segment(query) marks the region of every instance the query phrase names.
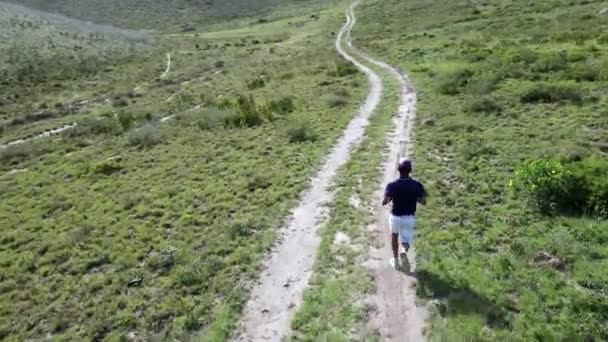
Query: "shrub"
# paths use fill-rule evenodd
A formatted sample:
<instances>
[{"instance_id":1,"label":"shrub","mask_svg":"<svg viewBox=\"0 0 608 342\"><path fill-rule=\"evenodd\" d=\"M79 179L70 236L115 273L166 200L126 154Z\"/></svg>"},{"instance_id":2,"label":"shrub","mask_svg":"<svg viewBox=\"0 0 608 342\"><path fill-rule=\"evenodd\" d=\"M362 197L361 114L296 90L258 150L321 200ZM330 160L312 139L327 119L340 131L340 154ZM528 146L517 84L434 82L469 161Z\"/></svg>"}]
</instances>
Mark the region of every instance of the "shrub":
<instances>
[{"instance_id":1,"label":"shrub","mask_svg":"<svg viewBox=\"0 0 608 342\"><path fill-rule=\"evenodd\" d=\"M488 94L495 90L497 85L501 81L501 77L495 73L490 72L473 76L468 83L468 91L474 94L479 94L483 95Z\"/></svg>"},{"instance_id":2,"label":"shrub","mask_svg":"<svg viewBox=\"0 0 608 342\"><path fill-rule=\"evenodd\" d=\"M532 67L532 70L536 72L542 72L542 73L558 71L567 69L568 65L568 56L564 51L559 53L551 53L542 55Z\"/></svg>"},{"instance_id":3,"label":"shrub","mask_svg":"<svg viewBox=\"0 0 608 342\"><path fill-rule=\"evenodd\" d=\"M119 161L114 159L109 159L98 163L93 166L92 171L93 173L100 174L109 175L122 169L123 168Z\"/></svg>"},{"instance_id":4,"label":"shrub","mask_svg":"<svg viewBox=\"0 0 608 342\"><path fill-rule=\"evenodd\" d=\"M251 127L257 126L263 123L262 113L260 111L252 95L248 97L241 95L237 99L237 105L240 111L240 125Z\"/></svg>"},{"instance_id":5,"label":"shrub","mask_svg":"<svg viewBox=\"0 0 608 342\"><path fill-rule=\"evenodd\" d=\"M135 117L132 113L132 112L125 111L121 111L117 113L117 119L122 129L126 131L126 130L130 129L135 121Z\"/></svg>"},{"instance_id":6,"label":"shrub","mask_svg":"<svg viewBox=\"0 0 608 342\"><path fill-rule=\"evenodd\" d=\"M118 134L122 132L121 124L115 119L111 117L102 117L100 118L88 118L82 121L78 126L81 133L89 132L95 134Z\"/></svg>"},{"instance_id":7,"label":"shrub","mask_svg":"<svg viewBox=\"0 0 608 342\"><path fill-rule=\"evenodd\" d=\"M328 105L333 108L333 107L337 107L346 105L348 103L348 99L344 97L336 95L337 94L331 94L327 96L326 96L325 100Z\"/></svg>"},{"instance_id":8,"label":"shrub","mask_svg":"<svg viewBox=\"0 0 608 342\"><path fill-rule=\"evenodd\" d=\"M509 185L515 192L544 213L554 213L560 210L564 210L573 211L578 209L583 199L576 195L581 193L576 191L575 179L559 160L555 159L538 159L527 162L516 170L514 177L510 180Z\"/></svg>"},{"instance_id":9,"label":"shrub","mask_svg":"<svg viewBox=\"0 0 608 342\"><path fill-rule=\"evenodd\" d=\"M157 145L165 140L165 135L158 126L150 125L150 124L133 131L128 135L128 143L133 146L136 146L142 148L148 148Z\"/></svg>"},{"instance_id":10,"label":"shrub","mask_svg":"<svg viewBox=\"0 0 608 342\"><path fill-rule=\"evenodd\" d=\"M32 144L27 142L25 143L10 145L4 148L0 148L0 160L3 164L7 164L19 162L24 160L34 154L34 148Z\"/></svg>"},{"instance_id":11,"label":"shrub","mask_svg":"<svg viewBox=\"0 0 608 342\"><path fill-rule=\"evenodd\" d=\"M261 78L257 78L248 82L247 83L247 88L251 90L257 89L259 88L263 88L265 85L266 84L264 79L260 77Z\"/></svg>"},{"instance_id":12,"label":"shrub","mask_svg":"<svg viewBox=\"0 0 608 342\"><path fill-rule=\"evenodd\" d=\"M340 77L342 77L357 73L358 71L354 64L349 61L343 59L339 59L336 63L336 70L335 74Z\"/></svg>"},{"instance_id":13,"label":"shrub","mask_svg":"<svg viewBox=\"0 0 608 342\"><path fill-rule=\"evenodd\" d=\"M350 93L349 92L346 88L340 87L338 88L336 88L333 92L335 95L347 98L350 97Z\"/></svg>"},{"instance_id":14,"label":"shrub","mask_svg":"<svg viewBox=\"0 0 608 342\"><path fill-rule=\"evenodd\" d=\"M574 65L570 68L568 74L568 78L573 79L577 81L594 81L599 80L600 76L600 71L597 65L593 62L583 63Z\"/></svg>"},{"instance_id":15,"label":"shrub","mask_svg":"<svg viewBox=\"0 0 608 342\"><path fill-rule=\"evenodd\" d=\"M233 112L213 107L194 111L192 111L178 115L176 118L178 122L197 127L203 130L210 130L221 127L231 127L238 126L240 119L239 115Z\"/></svg>"},{"instance_id":16,"label":"shrub","mask_svg":"<svg viewBox=\"0 0 608 342\"><path fill-rule=\"evenodd\" d=\"M467 85L474 73L470 69L466 68L459 68L439 75L439 89L440 93L447 95L455 95L460 93L463 87Z\"/></svg>"},{"instance_id":17,"label":"shrub","mask_svg":"<svg viewBox=\"0 0 608 342\"><path fill-rule=\"evenodd\" d=\"M570 101L579 104L582 102L583 98L581 91L573 85L569 84L551 84L541 83L535 85L524 92L520 97L520 101L523 103L550 103L562 101Z\"/></svg>"},{"instance_id":18,"label":"shrub","mask_svg":"<svg viewBox=\"0 0 608 342\"><path fill-rule=\"evenodd\" d=\"M471 112L475 112L479 113L481 112L490 113L501 112L502 108L493 98L489 97L476 97L471 99L467 106L467 110Z\"/></svg>"},{"instance_id":19,"label":"shrub","mask_svg":"<svg viewBox=\"0 0 608 342\"><path fill-rule=\"evenodd\" d=\"M267 103L262 110L266 116L270 116L273 114L280 114L282 115L290 113L296 108L293 101L293 97L289 96L285 96L277 100L272 100Z\"/></svg>"},{"instance_id":20,"label":"shrub","mask_svg":"<svg viewBox=\"0 0 608 342\"><path fill-rule=\"evenodd\" d=\"M573 175L577 181L581 186L580 192L586 194L584 211L589 214L592 214L604 217L608 217L608 160L597 157L589 157L571 165Z\"/></svg>"},{"instance_id":21,"label":"shrub","mask_svg":"<svg viewBox=\"0 0 608 342\"><path fill-rule=\"evenodd\" d=\"M311 126L309 122L304 120L299 119L288 122L286 132L289 138L289 141L293 143L299 143L309 141L315 141L317 138L317 134Z\"/></svg>"}]
</instances>

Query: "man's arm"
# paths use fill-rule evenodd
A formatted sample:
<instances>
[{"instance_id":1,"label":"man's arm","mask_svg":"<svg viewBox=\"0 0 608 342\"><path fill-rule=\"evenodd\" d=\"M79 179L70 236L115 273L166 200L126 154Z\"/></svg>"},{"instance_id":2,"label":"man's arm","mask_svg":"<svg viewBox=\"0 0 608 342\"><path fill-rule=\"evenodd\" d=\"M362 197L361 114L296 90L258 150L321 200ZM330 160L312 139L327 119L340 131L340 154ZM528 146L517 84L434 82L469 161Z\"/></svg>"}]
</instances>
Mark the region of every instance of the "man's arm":
<instances>
[{"instance_id":1,"label":"man's arm","mask_svg":"<svg viewBox=\"0 0 608 342\"><path fill-rule=\"evenodd\" d=\"M388 204L392 201L392 193L390 188L390 184L386 187L385 191L384 198L382 202L383 207L384 206Z\"/></svg>"},{"instance_id":2,"label":"man's arm","mask_svg":"<svg viewBox=\"0 0 608 342\"><path fill-rule=\"evenodd\" d=\"M385 195L383 201L382 200L382 205L384 206L388 204L392 201L392 198Z\"/></svg>"},{"instance_id":3,"label":"man's arm","mask_svg":"<svg viewBox=\"0 0 608 342\"><path fill-rule=\"evenodd\" d=\"M419 196L417 199L418 203L425 205L427 201L427 193L421 183L420 186L420 191Z\"/></svg>"}]
</instances>

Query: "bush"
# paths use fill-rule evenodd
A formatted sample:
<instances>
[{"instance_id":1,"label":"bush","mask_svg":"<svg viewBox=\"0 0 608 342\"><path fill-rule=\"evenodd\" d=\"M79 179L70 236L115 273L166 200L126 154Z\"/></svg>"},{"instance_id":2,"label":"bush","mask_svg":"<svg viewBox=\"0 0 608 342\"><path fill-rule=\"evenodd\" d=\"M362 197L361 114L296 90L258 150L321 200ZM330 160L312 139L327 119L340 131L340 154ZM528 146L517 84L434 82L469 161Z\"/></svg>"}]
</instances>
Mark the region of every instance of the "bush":
<instances>
[{"instance_id":1,"label":"bush","mask_svg":"<svg viewBox=\"0 0 608 342\"><path fill-rule=\"evenodd\" d=\"M582 102L583 98L581 91L573 85L567 84L552 84L540 83L526 90L520 97L520 101L523 103L550 103L562 101L570 101L579 104Z\"/></svg>"},{"instance_id":2,"label":"bush","mask_svg":"<svg viewBox=\"0 0 608 342\"><path fill-rule=\"evenodd\" d=\"M10 145L5 148L0 148L0 161L4 164L8 164L20 162L28 158L34 154L34 146L30 143L25 143Z\"/></svg>"},{"instance_id":3,"label":"bush","mask_svg":"<svg viewBox=\"0 0 608 342\"><path fill-rule=\"evenodd\" d=\"M493 98L489 97L482 97L480 98L476 97L471 99L467 106L467 111L479 113L481 112L490 113L501 112L502 108Z\"/></svg>"},{"instance_id":4,"label":"bush","mask_svg":"<svg viewBox=\"0 0 608 342\"><path fill-rule=\"evenodd\" d=\"M573 175L581 187L580 191L586 194L585 205L583 209L585 213L592 214L604 217L608 217L608 160L597 157L589 157L571 165Z\"/></svg>"},{"instance_id":5,"label":"bush","mask_svg":"<svg viewBox=\"0 0 608 342\"><path fill-rule=\"evenodd\" d=\"M151 125L147 125L143 127L135 130L131 132L128 136L128 141L129 145L136 146L142 148L148 148L157 145L165 140L165 135L158 126Z\"/></svg>"},{"instance_id":6,"label":"bush","mask_svg":"<svg viewBox=\"0 0 608 342\"><path fill-rule=\"evenodd\" d=\"M262 113L256 104L254 99L252 95L248 97L241 95L237 98L237 105L240 111L240 120L239 125L243 126L252 127L257 126L263 123Z\"/></svg>"},{"instance_id":7,"label":"bush","mask_svg":"<svg viewBox=\"0 0 608 342\"><path fill-rule=\"evenodd\" d=\"M238 114L214 107L191 111L179 115L175 118L178 122L189 126L193 126L203 130L210 130L221 127L231 127L238 126L240 119Z\"/></svg>"},{"instance_id":8,"label":"bush","mask_svg":"<svg viewBox=\"0 0 608 342\"><path fill-rule=\"evenodd\" d=\"M497 85L501 80L501 78L498 74L489 72L491 73L485 73L478 75L474 76L469 80L467 90L474 94L479 94L483 95L488 94L495 90Z\"/></svg>"},{"instance_id":9,"label":"bush","mask_svg":"<svg viewBox=\"0 0 608 342\"><path fill-rule=\"evenodd\" d=\"M463 87L465 87L469 82L469 81L474 74L470 69L464 68L460 68L458 69L452 70L439 76L439 89L440 93L447 95L455 95L460 93Z\"/></svg>"},{"instance_id":10,"label":"bush","mask_svg":"<svg viewBox=\"0 0 608 342\"><path fill-rule=\"evenodd\" d=\"M121 111L117 113L117 119L122 129L126 131L132 127L135 121L135 117L132 113L132 112L125 111Z\"/></svg>"},{"instance_id":11,"label":"bush","mask_svg":"<svg viewBox=\"0 0 608 342\"><path fill-rule=\"evenodd\" d=\"M98 163L93 166L92 171L93 173L100 174L109 175L122 169L123 168L119 160L113 159L109 159Z\"/></svg>"},{"instance_id":12,"label":"bush","mask_svg":"<svg viewBox=\"0 0 608 342\"><path fill-rule=\"evenodd\" d=\"M541 73L553 72L568 69L568 55L564 51L559 53L551 53L542 55L532 67L533 72L543 72Z\"/></svg>"},{"instance_id":13,"label":"bush","mask_svg":"<svg viewBox=\"0 0 608 342\"><path fill-rule=\"evenodd\" d=\"M277 100L272 100L267 103L262 110L266 116L270 116L273 114L280 114L282 115L290 113L296 108L293 101L293 97L289 96L285 96Z\"/></svg>"},{"instance_id":14,"label":"bush","mask_svg":"<svg viewBox=\"0 0 608 342\"><path fill-rule=\"evenodd\" d=\"M288 123L286 132L289 138L289 141L293 143L299 143L309 141L315 141L317 138L317 134L311 126L309 122L304 120L293 120Z\"/></svg>"},{"instance_id":15,"label":"bush","mask_svg":"<svg viewBox=\"0 0 608 342\"><path fill-rule=\"evenodd\" d=\"M81 133L89 132L95 134L118 134L122 132L122 127L118 120L111 117L103 117L99 118L88 118L82 121L78 126Z\"/></svg>"},{"instance_id":16,"label":"bush","mask_svg":"<svg viewBox=\"0 0 608 342\"><path fill-rule=\"evenodd\" d=\"M329 107L337 107L346 105L348 103L348 99L345 97L334 94L329 94L331 95L326 96L325 100Z\"/></svg>"},{"instance_id":17,"label":"bush","mask_svg":"<svg viewBox=\"0 0 608 342\"><path fill-rule=\"evenodd\" d=\"M516 170L514 176L510 181L509 186L518 194L531 204L544 213L555 213L561 210L576 211L581 207L581 203L584 202L584 196L577 192L575 179L559 160L555 159L539 159L527 162Z\"/></svg>"},{"instance_id":18,"label":"bush","mask_svg":"<svg viewBox=\"0 0 608 342\"><path fill-rule=\"evenodd\" d=\"M358 72L358 70L354 64L349 61L343 59L339 59L336 63L336 70L335 74L340 77L342 77L354 74Z\"/></svg>"},{"instance_id":19,"label":"bush","mask_svg":"<svg viewBox=\"0 0 608 342\"><path fill-rule=\"evenodd\" d=\"M262 88L264 87L266 83L264 79L260 77L261 78L257 78L248 82L247 83L247 88L251 90Z\"/></svg>"},{"instance_id":20,"label":"bush","mask_svg":"<svg viewBox=\"0 0 608 342\"><path fill-rule=\"evenodd\" d=\"M577 81L596 81L600 79L600 72L601 72L596 63L592 62L583 63L574 65L570 68L568 74L568 78L573 79Z\"/></svg>"}]
</instances>

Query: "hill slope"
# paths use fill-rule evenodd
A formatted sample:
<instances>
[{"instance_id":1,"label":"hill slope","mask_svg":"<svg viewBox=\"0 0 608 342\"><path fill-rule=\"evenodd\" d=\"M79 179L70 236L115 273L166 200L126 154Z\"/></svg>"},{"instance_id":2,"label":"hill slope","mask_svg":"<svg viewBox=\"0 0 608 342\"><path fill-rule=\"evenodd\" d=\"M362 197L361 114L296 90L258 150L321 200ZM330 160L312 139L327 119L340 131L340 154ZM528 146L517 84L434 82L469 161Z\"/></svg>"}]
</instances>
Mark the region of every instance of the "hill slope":
<instances>
[{"instance_id":1,"label":"hill slope","mask_svg":"<svg viewBox=\"0 0 608 342\"><path fill-rule=\"evenodd\" d=\"M45 11L61 13L71 17L95 22L115 25L121 27L130 27L155 29L173 25L207 24L223 20L270 13L280 5L290 5L301 6L305 3L328 2L317 0L183 0L168 1L146 0L111 0L107 1L85 0L59 0L55 1L37 0L11 0L9 1Z\"/></svg>"}]
</instances>

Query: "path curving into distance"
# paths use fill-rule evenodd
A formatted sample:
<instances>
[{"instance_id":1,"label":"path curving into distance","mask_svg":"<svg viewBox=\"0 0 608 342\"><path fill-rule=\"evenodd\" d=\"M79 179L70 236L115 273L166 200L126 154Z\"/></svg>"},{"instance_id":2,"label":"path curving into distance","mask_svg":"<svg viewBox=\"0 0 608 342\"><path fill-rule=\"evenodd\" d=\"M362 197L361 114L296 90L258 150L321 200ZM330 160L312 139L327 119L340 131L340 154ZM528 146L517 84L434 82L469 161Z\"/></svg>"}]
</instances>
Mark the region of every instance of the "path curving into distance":
<instances>
[{"instance_id":1,"label":"path curving into distance","mask_svg":"<svg viewBox=\"0 0 608 342\"><path fill-rule=\"evenodd\" d=\"M51 129L45 131L26 138L20 138L13 140L11 140L3 144L0 144L0 149L4 149L17 145L45 138L56 135L76 127L79 124L75 123L70 123ZM159 78L164 78L167 76L171 69L172 64L171 53L166 53L166 68ZM164 115L160 120L160 122L165 122L169 120L176 115ZM138 86L133 89L133 91L137 91L142 88ZM105 97L103 101L109 101L109 97ZM90 101L86 100L81 103L85 104ZM199 107L188 109L191 110L201 108ZM193 80L185 82L191 82L199 78ZM183 82L182 84L188 84Z\"/></svg>"},{"instance_id":2,"label":"path curving into distance","mask_svg":"<svg viewBox=\"0 0 608 342\"><path fill-rule=\"evenodd\" d=\"M163 78L167 76L171 69L171 55L172 54L168 53L166 55L167 62L166 63L166 68L164 72L160 75L160 78Z\"/></svg>"},{"instance_id":3,"label":"path curving into distance","mask_svg":"<svg viewBox=\"0 0 608 342\"><path fill-rule=\"evenodd\" d=\"M415 251L412 247L408 258L412 260L411 269L408 273L397 272L390 267L387 261L392 254L391 247L388 240L388 211L379 205L376 208L376 222L375 227L380 240L380 247L371 251L371 266L375 276L376 286L376 292L372 298L376 308L375 316L372 316L372 325L380 332L383 341L415 342L424 340L424 325L427 315L425 308L417 306L415 302L416 295L415 290ZM348 45L358 56L388 72L398 83L400 87L399 105L397 114L394 118L394 130L387 139L388 151L384 162L382 182L383 185L397 178L396 166L400 158L410 158L412 146L412 131L415 115L417 97L411 82L408 77L394 67L367 55L353 47L351 35L349 30L346 39ZM347 14L353 26L356 21L354 10L360 1L356 0L349 8ZM378 204L384 195L381 188L376 196Z\"/></svg>"},{"instance_id":4,"label":"path curving into distance","mask_svg":"<svg viewBox=\"0 0 608 342\"><path fill-rule=\"evenodd\" d=\"M298 205L292 212L288 223L280 232L280 241L273 249L265 264L257 284L253 288L249 299L245 306L242 319L233 340L238 341L279 341L289 333L291 318L302 300L302 295L309 282L320 239L317 233L318 228L323 224L325 205L332 200L333 196L330 186L339 168L348 160L350 153L362 140L371 115L378 105L382 96L383 86L380 76L343 49L344 36L348 37L353 26L352 18L347 15L347 21L337 35L335 45L339 54L352 63L367 76L369 84L369 92L364 102L341 136L326 157L322 166L310 181L311 187L302 196Z\"/></svg>"}]
</instances>

